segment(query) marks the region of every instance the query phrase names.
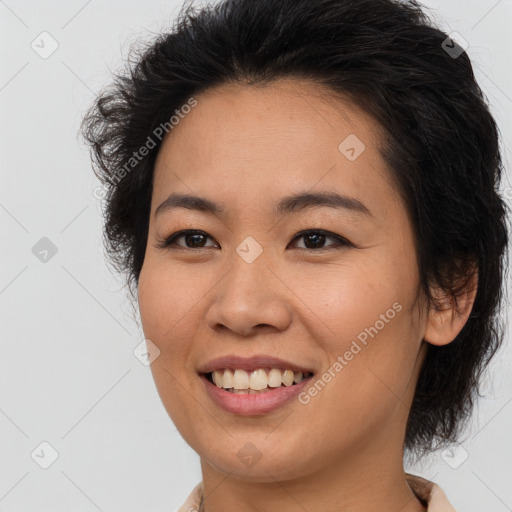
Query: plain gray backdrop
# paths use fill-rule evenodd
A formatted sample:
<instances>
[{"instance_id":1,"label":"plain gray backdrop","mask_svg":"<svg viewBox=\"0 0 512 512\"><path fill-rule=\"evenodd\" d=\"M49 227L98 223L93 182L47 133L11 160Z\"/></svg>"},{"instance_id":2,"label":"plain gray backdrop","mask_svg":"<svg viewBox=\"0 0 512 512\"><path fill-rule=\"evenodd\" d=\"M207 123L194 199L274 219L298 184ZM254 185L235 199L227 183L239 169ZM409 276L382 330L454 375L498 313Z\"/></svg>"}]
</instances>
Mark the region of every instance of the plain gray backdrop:
<instances>
[{"instance_id":1,"label":"plain gray backdrop","mask_svg":"<svg viewBox=\"0 0 512 512\"><path fill-rule=\"evenodd\" d=\"M122 67L131 43L141 38L147 40L171 25L182 2L153 0L120 2L89 0L35 2L8 0L0 2L1 65L0 70L0 159L1 163L0 222L2 232L0 278L1 352L0 363L0 511L39 511L122 512L176 510L201 478L198 455L182 440L160 402L150 371L133 353L145 338L131 316L131 309L120 279L107 268L101 243L101 204L92 191L99 185L91 169L87 148L76 138L81 117L100 89L110 81L111 71ZM407 470L439 482L458 512L512 511L512 352L507 332L506 346L495 359L484 384L485 399L480 401L470 430L460 444ZM447 33L458 32L466 41L478 81L484 91L502 132L504 159L509 173L502 187L510 205L512 199L510 174L512 122L512 0L430 0L423 3ZM504 314L510 317L509 305Z\"/></svg>"}]
</instances>

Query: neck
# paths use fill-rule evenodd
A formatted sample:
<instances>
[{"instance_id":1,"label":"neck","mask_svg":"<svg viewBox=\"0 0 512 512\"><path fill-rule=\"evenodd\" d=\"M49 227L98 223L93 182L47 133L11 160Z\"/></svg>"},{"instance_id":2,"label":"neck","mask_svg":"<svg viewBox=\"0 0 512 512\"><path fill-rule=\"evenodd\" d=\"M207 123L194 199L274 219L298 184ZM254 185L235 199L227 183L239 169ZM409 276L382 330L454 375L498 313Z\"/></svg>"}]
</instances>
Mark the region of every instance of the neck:
<instances>
[{"instance_id":1,"label":"neck","mask_svg":"<svg viewBox=\"0 0 512 512\"><path fill-rule=\"evenodd\" d=\"M357 465L350 454L336 465L322 466L321 470L299 477L279 481L267 471L267 477L263 476L257 479L220 472L206 460L200 459L203 477L204 499L203 506L200 512L223 512L227 510L236 510L240 512L253 512L259 510L270 512L294 512L300 508L309 512L358 512L362 510L366 512L426 512L426 509L408 484L401 459L391 460L388 453L383 452L381 457L361 452L360 446L352 450L357 453Z\"/></svg>"}]
</instances>

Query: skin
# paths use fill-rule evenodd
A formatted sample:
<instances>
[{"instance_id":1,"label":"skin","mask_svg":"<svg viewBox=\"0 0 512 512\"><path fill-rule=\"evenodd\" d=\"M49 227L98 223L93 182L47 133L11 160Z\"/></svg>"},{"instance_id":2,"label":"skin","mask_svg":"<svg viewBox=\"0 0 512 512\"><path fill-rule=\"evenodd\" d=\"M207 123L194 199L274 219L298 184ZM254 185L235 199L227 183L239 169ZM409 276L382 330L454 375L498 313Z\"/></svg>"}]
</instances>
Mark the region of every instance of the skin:
<instances>
[{"instance_id":1,"label":"skin","mask_svg":"<svg viewBox=\"0 0 512 512\"><path fill-rule=\"evenodd\" d=\"M206 512L231 510L276 512L309 511L421 512L425 510L406 482L402 458L406 421L427 343L442 345L451 342L467 321L476 289L460 298L458 313L447 298L444 309L430 309L420 288L412 225L379 151L380 129L374 120L350 102L335 97L320 85L290 78L263 87L224 85L195 96L199 104L165 137L156 162L147 248L138 286L140 312L144 333L161 351L151 366L160 398L182 437L200 455ZM314 369L319 377L348 350L358 334L374 324L397 302L402 308L353 358L307 405L294 400L266 415L241 416L224 411L211 401L196 371L199 365L225 354L271 354ZM359 199L372 212L370 217L349 210L320 207L284 215L274 215L271 208L281 197L301 191L334 191ZM227 214L218 218L207 213L181 208L154 216L156 208L173 192L198 195L224 204ZM329 236L316 247L309 237L294 238L303 229L322 229L349 239L356 247L339 245ZM367 147L355 161L348 160L337 147L349 134L355 134ZM172 248L157 248L159 241L182 229L198 229L208 234L199 243L181 236ZM262 254L249 264L235 250L250 235L264 248ZM262 457L252 466L245 465L237 454L250 441Z\"/></svg>"}]
</instances>

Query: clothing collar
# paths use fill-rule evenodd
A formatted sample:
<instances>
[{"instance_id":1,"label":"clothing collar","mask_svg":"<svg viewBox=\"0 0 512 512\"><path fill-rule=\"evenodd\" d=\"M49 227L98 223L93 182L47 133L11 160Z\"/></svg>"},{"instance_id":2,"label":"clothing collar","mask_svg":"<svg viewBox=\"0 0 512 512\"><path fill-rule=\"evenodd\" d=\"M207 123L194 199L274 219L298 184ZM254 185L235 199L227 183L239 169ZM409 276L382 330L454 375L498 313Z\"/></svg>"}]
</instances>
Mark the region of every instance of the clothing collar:
<instances>
[{"instance_id":1,"label":"clothing collar","mask_svg":"<svg viewBox=\"0 0 512 512\"><path fill-rule=\"evenodd\" d=\"M457 512L448 500L444 492L439 485L420 476L405 473L407 482L414 493L427 509L427 512ZM201 507L203 492L203 483L201 480L194 488L183 505L178 510L178 512L203 512Z\"/></svg>"}]
</instances>

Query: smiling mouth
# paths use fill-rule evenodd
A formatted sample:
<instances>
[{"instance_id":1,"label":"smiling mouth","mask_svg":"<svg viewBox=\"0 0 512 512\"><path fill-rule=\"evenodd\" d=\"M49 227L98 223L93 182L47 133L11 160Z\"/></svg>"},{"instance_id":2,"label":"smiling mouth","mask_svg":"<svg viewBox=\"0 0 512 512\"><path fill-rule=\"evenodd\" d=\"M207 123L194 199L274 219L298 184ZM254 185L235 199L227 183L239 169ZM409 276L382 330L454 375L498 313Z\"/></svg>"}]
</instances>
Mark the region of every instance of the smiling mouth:
<instances>
[{"instance_id":1,"label":"smiling mouth","mask_svg":"<svg viewBox=\"0 0 512 512\"><path fill-rule=\"evenodd\" d=\"M213 371L208 373L202 373L201 375L208 380L211 384L224 391L235 394L250 394L267 393L280 388L285 387L290 387L295 386L300 383L313 377L313 373L309 372L302 374L299 380L294 379L293 382L287 384L283 382L278 386L274 385L271 386L267 383L266 387L262 389L254 389L247 387L240 389L236 389L233 387L225 387L216 383L213 378Z\"/></svg>"}]
</instances>

